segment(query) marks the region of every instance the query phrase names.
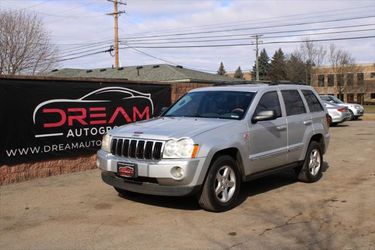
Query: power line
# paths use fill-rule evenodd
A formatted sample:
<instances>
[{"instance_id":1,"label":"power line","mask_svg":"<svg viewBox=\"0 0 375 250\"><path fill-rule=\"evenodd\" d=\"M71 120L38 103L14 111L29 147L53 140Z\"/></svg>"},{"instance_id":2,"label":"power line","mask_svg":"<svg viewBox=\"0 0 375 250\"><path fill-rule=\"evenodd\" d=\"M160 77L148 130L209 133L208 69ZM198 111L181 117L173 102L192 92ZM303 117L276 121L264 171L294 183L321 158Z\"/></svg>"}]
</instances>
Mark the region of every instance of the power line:
<instances>
[{"instance_id":1,"label":"power line","mask_svg":"<svg viewBox=\"0 0 375 250\"><path fill-rule=\"evenodd\" d=\"M169 61L159 57L155 56L151 54L135 48L133 48L129 46L126 46L129 48L137 52L139 52L139 53L155 59L174 65L175 66L180 65L182 64L178 64L174 62ZM199 70L203 70L209 72L216 72L214 71L213 71L205 69L199 69L192 67L188 65L188 66L190 69Z\"/></svg>"},{"instance_id":2,"label":"power line","mask_svg":"<svg viewBox=\"0 0 375 250\"><path fill-rule=\"evenodd\" d=\"M221 47L232 47L245 46L254 45L250 43L236 43L234 44L216 44L198 45L170 46L133 46L133 48L149 48L166 49L170 49L189 48L200 48ZM333 38L325 39L314 39L308 41L315 42L334 41L347 40L351 40L364 39L373 38L375 37L373 34L372 36L368 36L348 37ZM297 41L293 40L295 41L277 41L265 42L262 44L274 44L293 43L299 43L302 41ZM121 48L119 49L123 49L125 48Z\"/></svg>"},{"instance_id":3,"label":"power line","mask_svg":"<svg viewBox=\"0 0 375 250\"><path fill-rule=\"evenodd\" d=\"M170 38L154 39L145 38L135 39L126 39L126 41L144 41L173 40L179 40L179 41L183 40L190 41L190 39L211 38L233 37L241 37L245 36L247 40L248 36L253 36L259 33L243 33L241 34L233 34L219 35L203 36L183 37L179 37L175 38L175 37ZM361 27L374 26L375 24L371 23L371 24L348 25L342 26L337 26L329 27L304 29L290 30L283 30L258 32L264 34L262 35L270 34L291 33L303 32L310 31L317 31L324 30L339 29L350 28Z\"/></svg>"},{"instance_id":4,"label":"power line","mask_svg":"<svg viewBox=\"0 0 375 250\"><path fill-rule=\"evenodd\" d=\"M327 15L323 13L332 13L339 14L350 11L351 14L355 10L367 9L375 7L373 5L369 5L365 6L362 6L354 8L339 9L334 9L323 11L316 12L312 13L303 13L291 15L287 15L273 18L260 18L255 22L249 22L250 20L235 21L231 22L226 22L211 24L196 26L181 28L177 28L155 31L155 32L159 34L164 31L177 31L175 30L181 31L181 29L190 29L188 30L200 28L201 29L205 29L205 27L215 27L219 26L223 28L224 27L231 27L236 26L242 23L248 24L252 24L269 23L273 21L260 22L258 21L267 20L273 20L278 21L281 19L303 16L297 20L306 19L324 16L322 17L326 17ZM145 33L146 32L141 32L139 33L134 33L129 35L141 35ZM319 15L315 14L319 13ZM151 32L147 32L148 34Z\"/></svg>"},{"instance_id":5,"label":"power line","mask_svg":"<svg viewBox=\"0 0 375 250\"><path fill-rule=\"evenodd\" d=\"M218 33L229 32L245 30L256 30L268 28L273 28L286 27L295 26L306 25L322 23L327 23L345 21L350 21L364 19L371 18L375 17L374 15L371 15L367 16L356 17L346 18L341 18L333 19L322 21L302 22L296 23L277 25L262 26L252 27L241 28L229 29L214 30L204 31L195 32L179 33L163 35L157 35L138 37L130 37L127 39L132 38L144 38L148 37L152 38L159 37L180 36L199 34Z\"/></svg>"},{"instance_id":6,"label":"power line","mask_svg":"<svg viewBox=\"0 0 375 250\"><path fill-rule=\"evenodd\" d=\"M219 39L212 39L192 40L173 41L169 42L170 41L160 42L156 41L154 42L133 42L125 43L123 44L132 45L143 45L154 44L152 45L159 44L166 44L187 43L193 43L212 42L233 41L248 40L248 36L244 38L239 38ZM375 31L375 29L371 27L371 29L347 30L343 31L322 32L309 34L298 34L290 35L270 36L266 36L262 37L265 39L274 38L297 37L311 36L322 35L338 34L345 33L362 32L371 31ZM255 36L257 35L253 35L251 36Z\"/></svg>"}]
</instances>

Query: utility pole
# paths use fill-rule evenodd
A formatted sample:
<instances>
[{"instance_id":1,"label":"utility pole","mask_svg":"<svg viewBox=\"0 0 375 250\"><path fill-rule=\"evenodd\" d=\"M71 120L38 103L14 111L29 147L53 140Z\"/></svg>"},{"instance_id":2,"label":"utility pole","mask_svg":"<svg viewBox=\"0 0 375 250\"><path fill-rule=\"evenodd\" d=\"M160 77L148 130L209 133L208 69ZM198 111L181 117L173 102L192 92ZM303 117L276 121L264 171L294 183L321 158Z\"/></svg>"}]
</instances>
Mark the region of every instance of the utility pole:
<instances>
[{"instance_id":1,"label":"utility pole","mask_svg":"<svg viewBox=\"0 0 375 250\"><path fill-rule=\"evenodd\" d=\"M260 35L256 35L252 37L256 38L255 39L255 43L256 47L255 49L256 53L256 81L259 81L259 64L258 60L259 54L259 44L262 42L258 39L262 36Z\"/></svg>"},{"instance_id":2,"label":"utility pole","mask_svg":"<svg viewBox=\"0 0 375 250\"><path fill-rule=\"evenodd\" d=\"M114 12L106 14L109 15L113 15L114 19L114 38L115 62L115 68L119 68L119 46L118 27L118 16L126 12L124 11L119 11L118 9L118 5L126 5L126 3L124 3L118 0L108 0L106 1L113 2L114 6Z\"/></svg>"}]
</instances>

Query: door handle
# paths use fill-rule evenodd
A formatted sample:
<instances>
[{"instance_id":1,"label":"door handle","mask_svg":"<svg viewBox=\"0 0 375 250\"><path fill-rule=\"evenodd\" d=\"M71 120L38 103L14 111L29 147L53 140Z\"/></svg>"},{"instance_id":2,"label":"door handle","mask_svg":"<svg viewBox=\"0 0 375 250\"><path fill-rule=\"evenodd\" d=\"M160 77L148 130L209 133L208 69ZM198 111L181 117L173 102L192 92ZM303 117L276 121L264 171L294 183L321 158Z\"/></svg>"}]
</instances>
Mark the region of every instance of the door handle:
<instances>
[{"instance_id":1,"label":"door handle","mask_svg":"<svg viewBox=\"0 0 375 250\"><path fill-rule=\"evenodd\" d=\"M283 130L285 130L287 128L286 125L280 125L282 126L277 126L276 129L280 131Z\"/></svg>"},{"instance_id":2,"label":"door handle","mask_svg":"<svg viewBox=\"0 0 375 250\"><path fill-rule=\"evenodd\" d=\"M304 125L308 125L312 124L312 120L308 120L303 122Z\"/></svg>"}]
</instances>

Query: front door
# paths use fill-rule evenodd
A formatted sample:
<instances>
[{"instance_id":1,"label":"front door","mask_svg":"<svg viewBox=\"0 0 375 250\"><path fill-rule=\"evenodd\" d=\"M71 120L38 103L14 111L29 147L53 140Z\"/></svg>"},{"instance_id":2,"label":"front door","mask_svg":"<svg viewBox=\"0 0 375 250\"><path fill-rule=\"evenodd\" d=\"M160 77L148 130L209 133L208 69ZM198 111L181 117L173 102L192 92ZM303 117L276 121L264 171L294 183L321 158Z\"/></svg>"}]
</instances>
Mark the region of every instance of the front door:
<instances>
[{"instance_id":1,"label":"front door","mask_svg":"<svg viewBox=\"0 0 375 250\"><path fill-rule=\"evenodd\" d=\"M271 91L263 94L255 110L254 115L261 111L274 110L277 115L277 119L266 121L261 121L250 125L250 168L250 173L260 172L275 167L286 164L287 158L287 131L286 118L282 114L280 106L279 97L277 91Z\"/></svg>"}]
</instances>

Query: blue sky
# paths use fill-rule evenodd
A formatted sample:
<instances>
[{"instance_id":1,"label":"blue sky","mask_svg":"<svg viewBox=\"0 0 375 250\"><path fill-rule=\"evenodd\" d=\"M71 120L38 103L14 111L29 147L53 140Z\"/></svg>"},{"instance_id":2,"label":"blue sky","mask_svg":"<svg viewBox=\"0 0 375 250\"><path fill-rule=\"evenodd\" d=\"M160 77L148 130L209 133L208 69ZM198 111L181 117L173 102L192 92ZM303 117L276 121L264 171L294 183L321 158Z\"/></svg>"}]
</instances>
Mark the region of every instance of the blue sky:
<instances>
[{"instance_id":1,"label":"blue sky","mask_svg":"<svg viewBox=\"0 0 375 250\"><path fill-rule=\"evenodd\" d=\"M357 0L324 0L294 0L290 1L274 0L259 1L245 0L222 0L218 1L200 0L126 0L127 5L120 8L127 12L120 17L120 33L121 43L120 60L122 66L165 63L176 64L209 72L215 72L222 61L227 71L233 71L239 66L246 71L250 70L254 62L255 54L253 45L233 47L199 48L143 48L153 47L213 44L248 43L252 42L251 34L270 34L263 36L261 48L265 48L270 56L281 46L285 53L290 53L298 47L299 43L265 44L268 42L299 41L305 37L312 39L319 39L375 35L375 14L375 1ZM21 9L35 12L42 18L54 44L58 46L61 58L69 58L108 49L113 40L113 18L105 14L113 11L113 5L105 0L0 0L0 9ZM319 43L328 47L330 43L335 43L337 47L349 51L358 63L375 63L375 38L326 42ZM61 62L58 67L85 68L111 67L114 59L108 52ZM316 23L322 21L361 17L365 18L322 23ZM308 32L276 33L281 31L304 30L312 30ZM242 40L219 41L225 39L233 39L234 35ZM196 42L200 39L209 40L211 42ZM336 29L337 27L351 26L357 27ZM306 23L302 25L292 26L297 23ZM213 32L224 29L226 32ZM176 39L189 39L184 41ZM183 33L194 33L189 35Z\"/></svg>"}]
</instances>

